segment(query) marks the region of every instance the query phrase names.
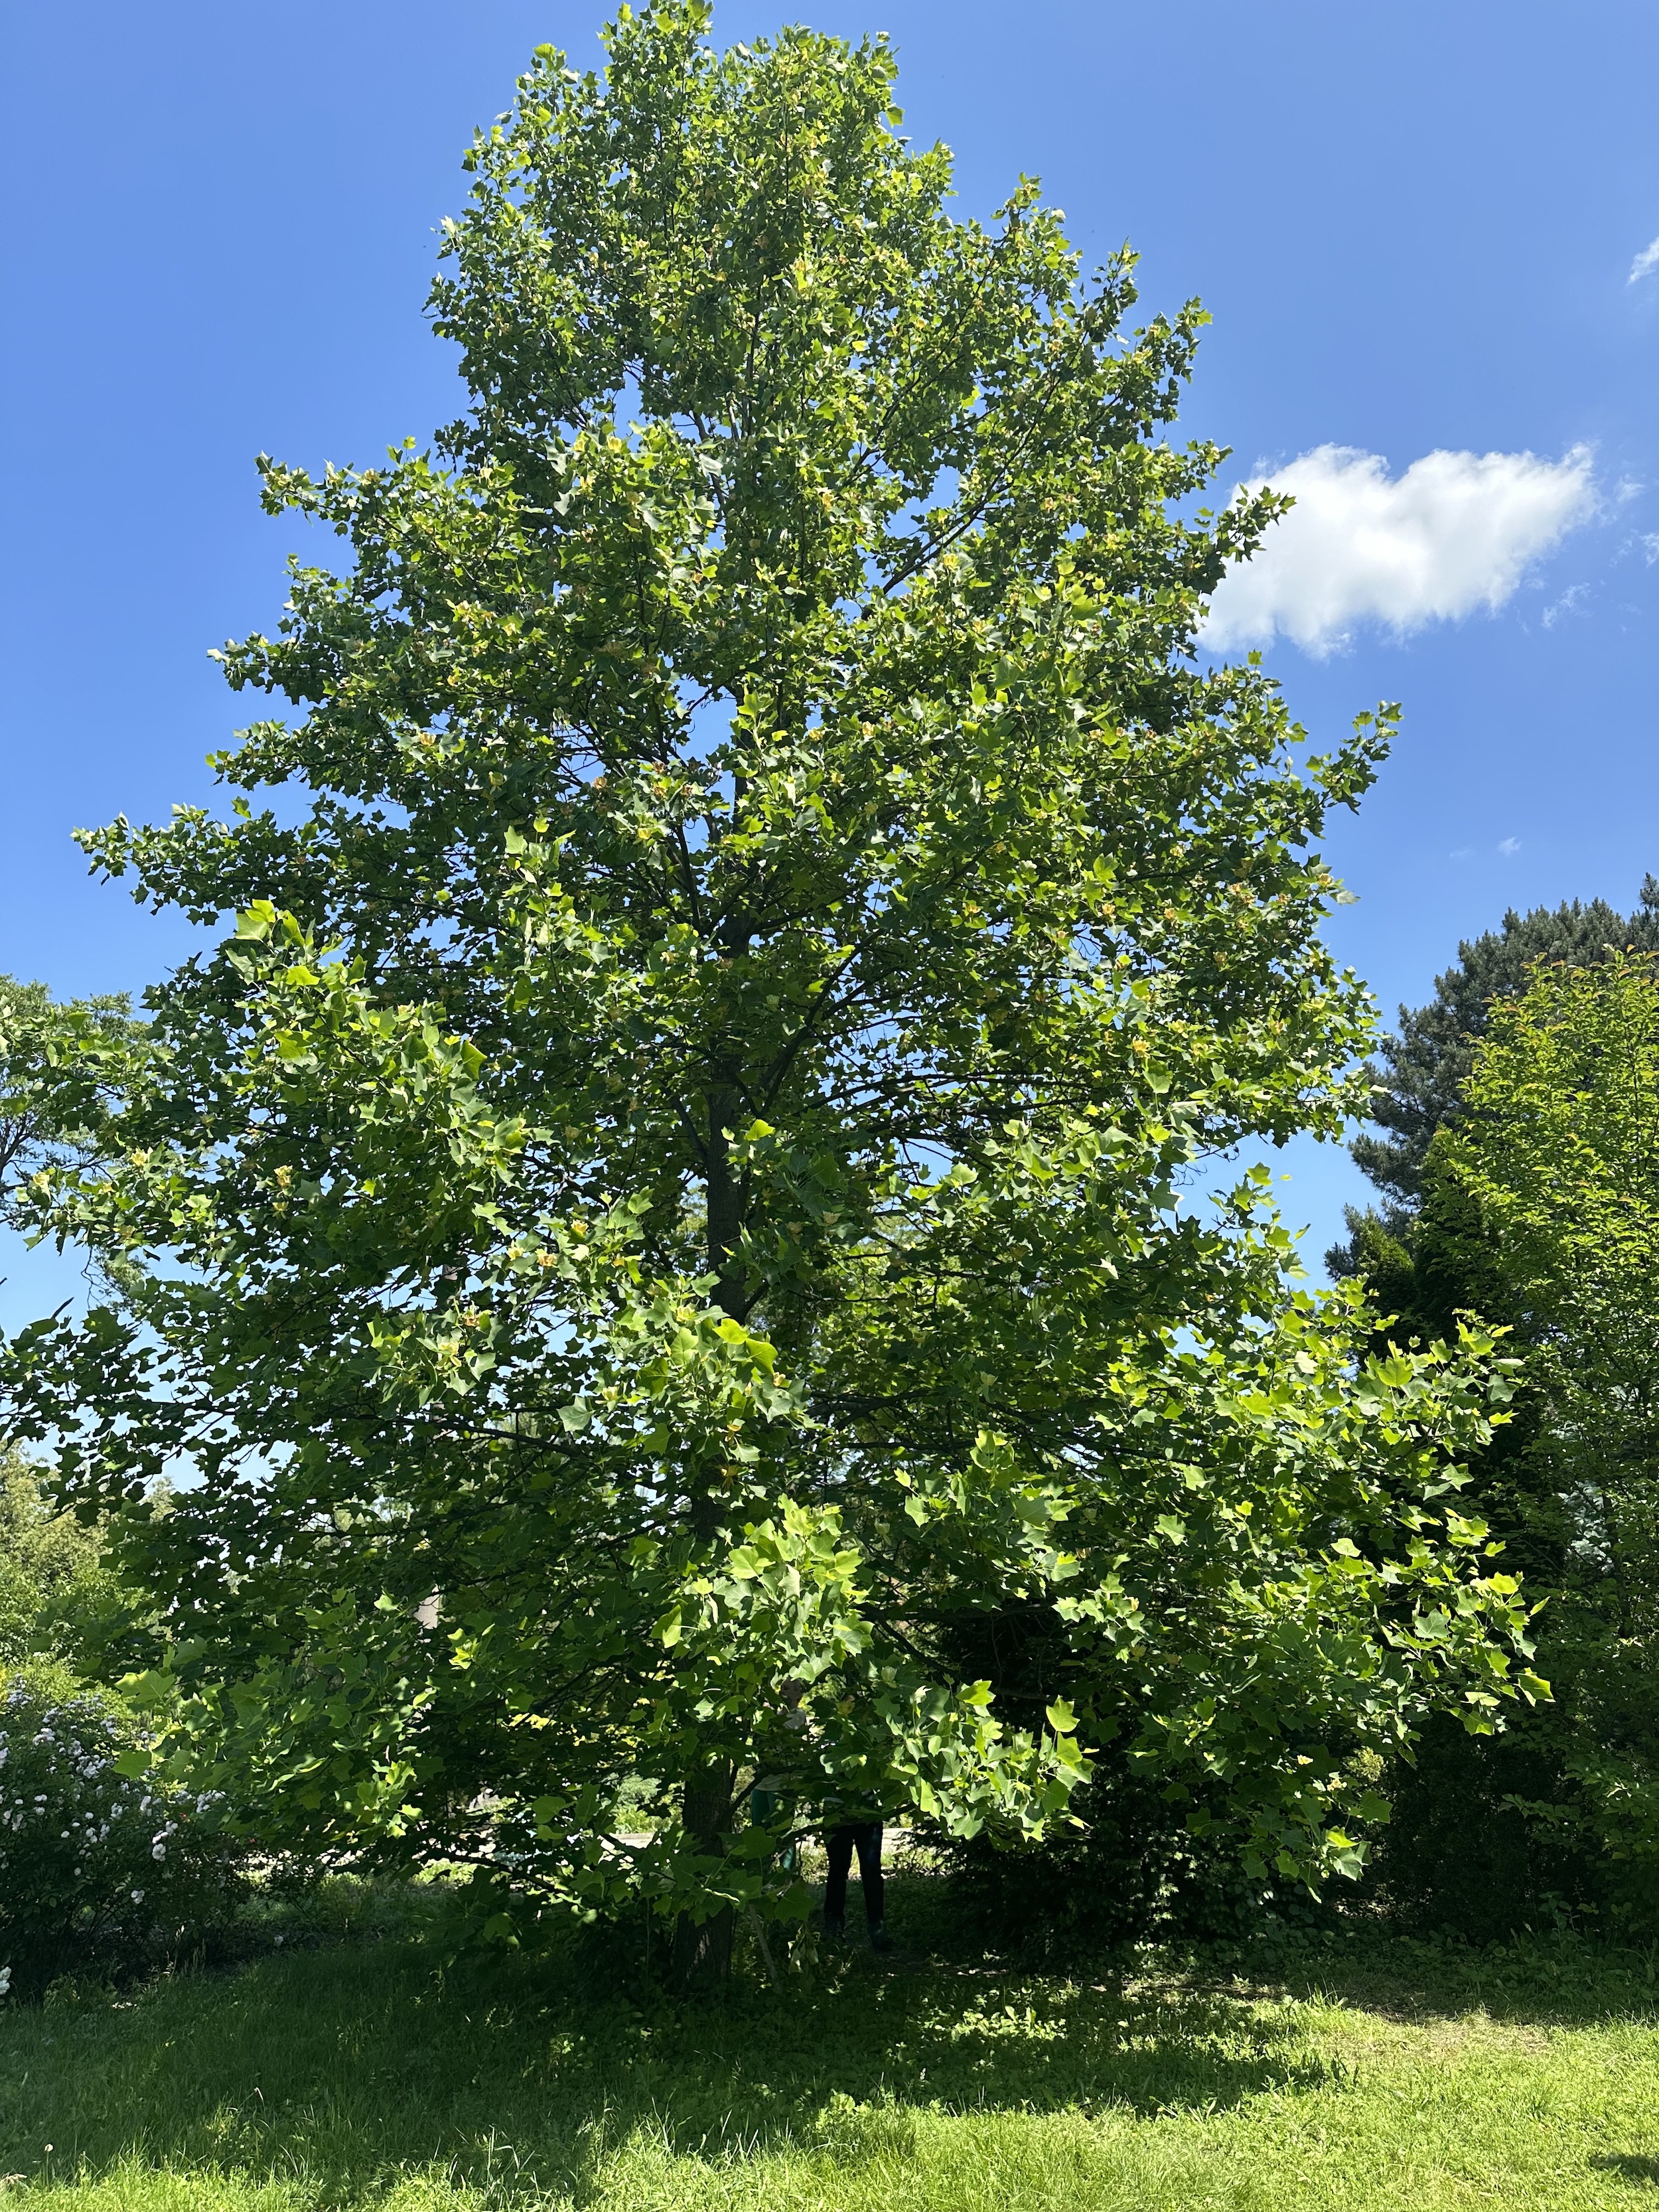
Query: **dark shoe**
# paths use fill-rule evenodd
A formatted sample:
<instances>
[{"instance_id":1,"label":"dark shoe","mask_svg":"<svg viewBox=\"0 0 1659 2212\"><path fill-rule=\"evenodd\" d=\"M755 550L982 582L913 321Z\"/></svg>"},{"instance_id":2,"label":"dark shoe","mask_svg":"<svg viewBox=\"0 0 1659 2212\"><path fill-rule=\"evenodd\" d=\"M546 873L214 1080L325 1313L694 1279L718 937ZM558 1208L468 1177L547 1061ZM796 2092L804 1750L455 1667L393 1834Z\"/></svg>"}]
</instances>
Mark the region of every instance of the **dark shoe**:
<instances>
[{"instance_id":1,"label":"dark shoe","mask_svg":"<svg viewBox=\"0 0 1659 2212\"><path fill-rule=\"evenodd\" d=\"M839 1942L844 1939L844 1920L839 1917L833 1917L827 1914L823 1917L823 1930L825 1941Z\"/></svg>"},{"instance_id":2,"label":"dark shoe","mask_svg":"<svg viewBox=\"0 0 1659 2212\"><path fill-rule=\"evenodd\" d=\"M872 1948L878 1952L885 1952L892 1948L892 1941L885 1928L884 1923L878 1923L870 1928L869 1939Z\"/></svg>"}]
</instances>

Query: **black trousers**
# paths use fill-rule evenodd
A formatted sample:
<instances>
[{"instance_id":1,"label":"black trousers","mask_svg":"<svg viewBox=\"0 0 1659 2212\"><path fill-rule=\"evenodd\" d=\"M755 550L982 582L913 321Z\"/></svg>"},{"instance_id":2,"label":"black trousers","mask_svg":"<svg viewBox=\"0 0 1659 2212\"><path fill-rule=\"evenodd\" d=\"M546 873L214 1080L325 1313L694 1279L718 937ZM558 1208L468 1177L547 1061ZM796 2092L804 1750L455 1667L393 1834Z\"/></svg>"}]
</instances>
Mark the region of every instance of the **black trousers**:
<instances>
[{"instance_id":1,"label":"black trousers","mask_svg":"<svg viewBox=\"0 0 1659 2212\"><path fill-rule=\"evenodd\" d=\"M866 1823L844 1826L827 1832L825 1838L828 1867L824 1905L825 1920L830 1923L844 1923L848 1877L853 1853L857 1850L866 1921L874 1929L884 1922L884 1885L881 1863L883 1825L878 1820Z\"/></svg>"}]
</instances>

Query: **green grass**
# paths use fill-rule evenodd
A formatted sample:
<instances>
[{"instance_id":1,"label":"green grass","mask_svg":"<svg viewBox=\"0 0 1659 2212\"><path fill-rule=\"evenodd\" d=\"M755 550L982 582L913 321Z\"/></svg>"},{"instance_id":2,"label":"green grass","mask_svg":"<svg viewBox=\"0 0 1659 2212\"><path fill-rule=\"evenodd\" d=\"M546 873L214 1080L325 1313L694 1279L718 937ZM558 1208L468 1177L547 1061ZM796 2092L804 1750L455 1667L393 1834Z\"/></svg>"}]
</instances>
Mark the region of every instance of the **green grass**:
<instances>
[{"instance_id":1,"label":"green grass","mask_svg":"<svg viewBox=\"0 0 1659 2212\"><path fill-rule=\"evenodd\" d=\"M748 1981L709 2006L640 2008L616 1992L624 1967L509 1960L445 1968L434 1943L394 1935L270 1954L237 1971L0 2012L0 2175L28 2212L292 2212L543 2206L764 2208L764 2212L1027 2212L1027 2208L1297 2208L1659 2207L1659 2003L1652 1958L1550 1942L1477 1955L1365 1940L1280 1954L1273 1976L1141 1960L1135 1972L1059 1973L856 1953L777 1996Z\"/></svg>"}]
</instances>

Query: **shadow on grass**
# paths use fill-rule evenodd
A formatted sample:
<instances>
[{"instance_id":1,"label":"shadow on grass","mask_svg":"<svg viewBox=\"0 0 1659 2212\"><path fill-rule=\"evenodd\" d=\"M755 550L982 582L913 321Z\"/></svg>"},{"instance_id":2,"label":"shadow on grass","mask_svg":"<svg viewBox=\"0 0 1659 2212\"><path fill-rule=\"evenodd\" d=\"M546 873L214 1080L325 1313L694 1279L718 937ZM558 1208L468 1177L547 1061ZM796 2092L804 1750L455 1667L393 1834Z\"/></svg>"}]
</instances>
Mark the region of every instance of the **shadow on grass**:
<instances>
[{"instance_id":1,"label":"shadow on grass","mask_svg":"<svg viewBox=\"0 0 1659 2212\"><path fill-rule=\"evenodd\" d=\"M797 2151L842 2166L902 2152L914 2139L917 2111L1219 2112L1272 2092L1309 2092L1336 2080L1293 2014L1252 2007L1251 1990L1331 1997L1421 2016L1484 2008L1498 2018L1652 2017L1651 1961L1556 1942L1492 1954L1379 1941L1283 1945L1273 1959L1145 1962L1129 1977L1079 1960L1073 1975L918 1954L937 1905L921 1883L894 1885L895 1925L915 1940L891 1966L855 1950L775 1994L752 1980L696 2007L621 1996L632 1969L621 1951L537 1960L506 1954L444 1968L436 1944L400 1936L270 1954L237 1972L162 1984L130 1998L15 2010L0 2021L0 2171L34 2179L141 2166L272 2179L319 2209L374 2204L405 2176L428 2172L506 2205L558 2191L584 2202L617 2148L641 2139L707 2160ZM1604 2160L1632 2183L1655 2179L1651 2160Z\"/></svg>"},{"instance_id":2,"label":"shadow on grass","mask_svg":"<svg viewBox=\"0 0 1659 2212\"><path fill-rule=\"evenodd\" d=\"M1526 1937L1510 1943L1476 1947L1449 1941L1420 1940L1362 1929L1352 1936L1243 1945L1227 1961L1243 1980L1301 1996L1320 1996L1406 2020L1461 2017L1480 2010L1501 2025L1571 2027L1624 2023L1659 2024L1659 1945L1628 1948L1599 1945L1566 1932ZM1202 1984L1208 1977L1197 1961L1194 1978Z\"/></svg>"},{"instance_id":3,"label":"shadow on grass","mask_svg":"<svg viewBox=\"0 0 1659 2212\"><path fill-rule=\"evenodd\" d=\"M555 1962L506 1959L445 1972L419 1942L327 1948L267 1959L233 1974L163 1984L121 2005L92 2002L15 2013L0 2026L0 2169L32 2179L105 2172L131 2163L279 2179L314 2205L372 2203L404 2174L434 2169L503 2203L562 2191L582 2201L611 2151L642 2136L675 2151L709 2158L795 2150L842 2166L903 2150L919 2106L963 2112L1120 2107L1140 2112L1224 2109L1267 2091L1315 2087L1329 2078L1285 2024L1264 2023L1224 1994L1168 1988L1126 1996L1120 1987L952 1972L911 1960L894 1972L857 1953L778 1994L749 1984L698 2007L635 2006L596 1995Z\"/></svg>"},{"instance_id":4,"label":"shadow on grass","mask_svg":"<svg viewBox=\"0 0 1659 2212\"><path fill-rule=\"evenodd\" d=\"M1659 2158L1632 2154L1607 2154L1593 2155L1588 2162L1592 2168L1613 2173L1637 2185L1644 2185L1659 2186Z\"/></svg>"}]
</instances>

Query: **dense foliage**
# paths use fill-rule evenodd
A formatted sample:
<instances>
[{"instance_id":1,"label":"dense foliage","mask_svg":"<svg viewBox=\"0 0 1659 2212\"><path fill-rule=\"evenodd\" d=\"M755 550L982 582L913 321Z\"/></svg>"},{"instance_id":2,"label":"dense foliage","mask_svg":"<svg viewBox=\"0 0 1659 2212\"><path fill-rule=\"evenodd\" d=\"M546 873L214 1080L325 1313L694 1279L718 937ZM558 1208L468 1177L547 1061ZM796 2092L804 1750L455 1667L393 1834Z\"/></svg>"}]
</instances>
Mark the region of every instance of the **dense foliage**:
<instances>
[{"instance_id":1,"label":"dense foliage","mask_svg":"<svg viewBox=\"0 0 1659 2212\"><path fill-rule=\"evenodd\" d=\"M88 836L95 865L201 921L240 911L236 933L155 991L125 1059L66 1029L50 1073L64 1127L105 1114L102 1161L58 1158L29 1187L34 1224L99 1255L112 1296L16 1340L6 1371L23 1427L59 1435L67 1492L114 1520L125 1568L158 1613L149 1656L266 1841L404 1859L470 1857L588 1905L800 1907L772 1854L787 1825L874 1806L1018 1840L1049 1831L1103 1741L1252 1863L1309 1877L1357 1864L1355 1753L1400 1745L1431 1708L1481 1729L1515 1691L1516 1595L1453 1501L1496 1397L1483 1341L1364 1364L1364 1322L1287 1281L1290 1246L1252 1181L1208 1219L1176 1202L1182 1164L1253 1138L1341 1127L1370 1014L1318 932L1336 887L1316 848L1328 809L1358 800L1384 748L1386 722L1312 757L1261 669L1195 665L1205 595L1277 511L1270 497L1194 515L1220 453L1167 441L1202 318L1193 307L1134 330L1129 258L1091 279L1028 182L988 228L946 215L950 158L900 137L890 51L796 31L717 53L697 0L669 0L614 24L601 76L539 49L509 115L480 139L433 304L472 398L434 450L319 479L265 462L265 498L340 535L343 570L298 566L280 633L226 649L232 684L296 702L221 757L231 815ZM1054 1655L1046 1687L994 1686L975 1654L990 1622L1038 1611ZM649 1844L624 1835L641 1776L666 1793ZM143 1494L164 1468L190 1477L164 1515ZM751 1785L780 1810L744 1826Z\"/></svg>"},{"instance_id":2,"label":"dense foliage","mask_svg":"<svg viewBox=\"0 0 1659 2212\"><path fill-rule=\"evenodd\" d=\"M0 1684L0 1962L14 1995L34 1995L63 1973L111 1977L150 1968L188 1953L223 1924L236 1893L236 1854L213 1820L209 1802L142 1775L145 1735L118 1701L76 1684L58 1669L37 1668Z\"/></svg>"},{"instance_id":3,"label":"dense foliage","mask_svg":"<svg viewBox=\"0 0 1659 2212\"><path fill-rule=\"evenodd\" d=\"M1595 969L1543 968L1522 997L1497 1009L1468 1085L1466 1117L1431 1151L1431 1177L1463 1201L1459 1226L1477 1231L1529 1353L1530 1373L1543 1409L1529 1458L1531 1534L1557 1552L1547 1631L1565 1709L1564 1767L1578 1786L1595 1839L1615 1860L1644 1868L1659 1895L1659 981L1651 961L1619 957Z\"/></svg>"},{"instance_id":4,"label":"dense foliage","mask_svg":"<svg viewBox=\"0 0 1659 2212\"><path fill-rule=\"evenodd\" d=\"M100 1060L106 1049L115 1066L143 1034L125 994L105 994L56 1004L45 987L0 974L0 1220L17 1222L16 1197L46 1161L92 1164L102 1157L106 1139L105 1087L99 1080ZM67 1079L71 1058L75 1066L74 1080Z\"/></svg>"},{"instance_id":5,"label":"dense foliage","mask_svg":"<svg viewBox=\"0 0 1659 2212\"><path fill-rule=\"evenodd\" d=\"M102 1979L131 1975L189 1954L219 1939L239 1895L240 1850L210 1808L149 1770L153 1732L117 1693L91 1686L84 1676L108 1656L108 1632L131 1607L106 1555L100 1532L53 1508L52 1473L11 1451L0 1455L0 1990L28 1997L63 1974Z\"/></svg>"},{"instance_id":6,"label":"dense foliage","mask_svg":"<svg viewBox=\"0 0 1659 2212\"><path fill-rule=\"evenodd\" d=\"M1508 1328L1525 1364L1513 1421L1475 1459L1472 1494L1538 1602L1539 1669L1553 1683L1554 1700L1522 1718L1506 1740L1482 1747L1432 1736L1414 1775L1401 1778L1389 1855L1395 1889L1427 1914L1485 1933L1551 1909L1601 1908L1659 1918L1659 1701L1653 1690L1659 1601L1659 1469L1653 1425L1659 1370L1655 1287L1659 1234L1655 1105L1659 1072L1659 994L1651 959L1601 943L1587 961L1540 963L1519 994L1494 1000L1458 1091L1457 1110L1425 1147L1414 1215L1395 1238L1370 1228L1364 1249L1370 1285L1400 1340L1436 1336L1470 1310Z\"/></svg>"},{"instance_id":7,"label":"dense foliage","mask_svg":"<svg viewBox=\"0 0 1659 2212\"><path fill-rule=\"evenodd\" d=\"M1505 913L1499 928L1459 944L1457 962L1436 978L1434 997L1423 1006L1400 1006L1397 1030L1382 1040L1373 1066L1369 1122L1351 1146L1354 1159L1383 1196L1381 1213L1349 1209L1349 1238L1327 1254L1328 1264L1339 1275L1370 1273L1385 1259L1387 1245L1407 1236L1422 1194L1423 1170L1430 1144L1437 1131L1457 1119L1475 1050L1495 1002L1522 993L1539 963L1593 965L1621 950L1659 950L1659 884L1650 874L1644 883L1637 908L1626 917L1601 899Z\"/></svg>"},{"instance_id":8,"label":"dense foliage","mask_svg":"<svg viewBox=\"0 0 1659 2212\"><path fill-rule=\"evenodd\" d=\"M96 1534L67 1514L54 1511L47 1496L48 1475L14 1451L0 1453L0 1675L33 1659L50 1659L74 1666L119 1601Z\"/></svg>"}]
</instances>

